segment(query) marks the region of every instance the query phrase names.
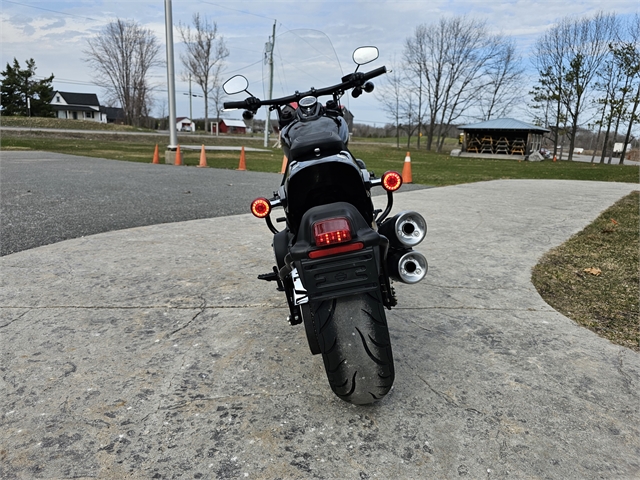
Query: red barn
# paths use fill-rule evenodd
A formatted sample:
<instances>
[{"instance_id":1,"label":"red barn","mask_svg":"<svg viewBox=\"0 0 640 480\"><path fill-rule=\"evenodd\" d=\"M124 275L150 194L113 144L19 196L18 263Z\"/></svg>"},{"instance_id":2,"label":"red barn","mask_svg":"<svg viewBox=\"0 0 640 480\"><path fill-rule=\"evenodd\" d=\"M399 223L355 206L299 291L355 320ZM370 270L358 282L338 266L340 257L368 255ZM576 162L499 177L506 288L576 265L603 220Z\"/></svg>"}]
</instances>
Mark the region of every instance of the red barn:
<instances>
[{"instance_id":1,"label":"red barn","mask_svg":"<svg viewBox=\"0 0 640 480\"><path fill-rule=\"evenodd\" d=\"M211 123L211 129L213 134L217 133L216 132L216 127L219 126L219 133L240 134L247 134L247 129L246 124L241 120L220 119L218 123L214 122Z\"/></svg>"}]
</instances>

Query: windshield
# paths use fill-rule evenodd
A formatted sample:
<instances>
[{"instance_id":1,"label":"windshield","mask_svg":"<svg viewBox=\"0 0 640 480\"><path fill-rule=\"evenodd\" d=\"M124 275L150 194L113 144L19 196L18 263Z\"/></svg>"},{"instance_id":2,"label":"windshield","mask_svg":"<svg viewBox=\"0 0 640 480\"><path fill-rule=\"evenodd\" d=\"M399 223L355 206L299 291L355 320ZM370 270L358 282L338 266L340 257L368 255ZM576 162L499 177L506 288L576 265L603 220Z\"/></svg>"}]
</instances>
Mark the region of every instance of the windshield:
<instances>
[{"instance_id":1,"label":"windshield","mask_svg":"<svg viewBox=\"0 0 640 480\"><path fill-rule=\"evenodd\" d=\"M339 83L343 73L341 66L330 39L321 31L305 29L285 31L276 37L274 53L274 65L273 98L291 95L296 91L306 91L313 87L318 89ZM268 66L265 66L264 72L265 78L264 85L268 85ZM328 99L323 99L322 104Z\"/></svg>"}]
</instances>

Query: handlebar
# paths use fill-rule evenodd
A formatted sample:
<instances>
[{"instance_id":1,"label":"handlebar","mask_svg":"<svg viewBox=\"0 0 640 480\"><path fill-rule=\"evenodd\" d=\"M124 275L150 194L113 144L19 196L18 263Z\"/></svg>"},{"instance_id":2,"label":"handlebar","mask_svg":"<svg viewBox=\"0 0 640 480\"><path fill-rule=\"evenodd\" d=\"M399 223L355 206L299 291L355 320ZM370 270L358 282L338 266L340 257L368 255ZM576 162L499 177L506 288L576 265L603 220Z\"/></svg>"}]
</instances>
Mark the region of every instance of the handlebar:
<instances>
[{"instance_id":1,"label":"handlebar","mask_svg":"<svg viewBox=\"0 0 640 480\"><path fill-rule=\"evenodd\" d=\"M345 76L340 84L320 89L312 89L306 92L297 92L292 95L275 99L267 100L261 100L254 97L250 97L243 101L228 102L224 102L223 107L226 109L246 109L255 111L262 106L276 106L285 105L293 102L297 102L304 97L309 96L317 97L331 95L338 93L342 93L351 88L362 86L367 81L383 74L387 72L386 67L382 66L369 72L364 73L358 72Z\"/></svg>"},{"instance_id":2,"label":"handlebar","mask_svg":"<svg viewBox=\"0 0 640 480\"><path fill-rule=\"evenodd\" d=\"M386 68L387 67L383 66L378 68L364 74L364 76L363 81L367 82L366 81L381 75L387 72Z\"/></svg>"},{"instance_id":3,"label":"handlebar","mask_svg":"<svg viewBox=\"0 0 640 480\"><path fill-rule=\"evenodd\" d=\"M232 102L224 102L224 104L223 105L225 109L244 109L248 108L247 106L247 102L245 101L236 101Z\"/></svg>"}]
</instances>

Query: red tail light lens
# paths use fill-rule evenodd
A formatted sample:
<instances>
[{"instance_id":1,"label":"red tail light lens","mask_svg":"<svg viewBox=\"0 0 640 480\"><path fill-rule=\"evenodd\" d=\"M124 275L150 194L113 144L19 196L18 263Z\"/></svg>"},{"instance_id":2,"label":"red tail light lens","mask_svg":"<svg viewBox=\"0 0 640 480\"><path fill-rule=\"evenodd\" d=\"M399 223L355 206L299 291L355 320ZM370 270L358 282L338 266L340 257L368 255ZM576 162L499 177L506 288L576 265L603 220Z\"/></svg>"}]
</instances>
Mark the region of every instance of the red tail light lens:
<instances>
[{"instance_id":1,"label":"red tail light lens","mask_svg":"<svg viewBox=\"0 0 640 480\"><path fill-rule=\"evenodd\" d=\"M264 198L257 198L252 202L251 207L251 213L258 218L263 218L267 217L270 213L271 209L271 204L268 199Z\"/></svg>"},{"instance_id":2,"label":"red tail light lens","mask_svg":"<svg viewBox=\"0 0 640 480\"><path fill-rule=\"evenodd\" d=\"M389 171L384 173L382 177L382 185L385 190L393 192L397 190L401 187L402 183L402 179L401 175L397 172L393 171Z\"/></svg>"},{"instance_id":3,"label":"red tail light lens","mask_svg":"<svg viewBox=\"0 0 640 480\"><path fill-rule=\"evenodd\" d=\"M313 228L316 246L327 246L347 242L352 238L349 224L347 218L335 218L316 222L313 226Z\"/></svg>"}]
</instances>

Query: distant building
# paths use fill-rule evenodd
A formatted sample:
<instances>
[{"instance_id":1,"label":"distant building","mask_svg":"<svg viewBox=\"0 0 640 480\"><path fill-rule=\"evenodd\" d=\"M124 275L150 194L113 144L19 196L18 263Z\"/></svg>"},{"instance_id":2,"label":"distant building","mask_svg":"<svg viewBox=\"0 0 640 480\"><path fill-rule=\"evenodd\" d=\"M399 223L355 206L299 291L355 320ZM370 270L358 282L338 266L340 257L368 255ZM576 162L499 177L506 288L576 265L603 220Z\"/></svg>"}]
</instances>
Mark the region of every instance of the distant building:
<instances>
[{"instance_id":1,"label":"distant building","mask_svg":"<svg viewBox=\"0 0 640 480\"><path fill-rule=\"evenodd\" d=\"M216 128L219 128L219 133L242 134L247 134L247 127L244 121L240 120L223 119L219 119L219 120L211 122L211 128L214 135L216 132Z\"/></svg>"},{"instance_id":2,"label":"distant building","mask_svg":"<svg viewBox=\"0 0 640 480\"><path fill-rule=\"evenodd\" d=\"M125 117L124 110L119 107L109 107L101 106L100 109L101 112L106 115L107 123L120 124L125 124Z\"/></svg>"},{"instance_id":3,"label":"distant building","mask_svg":"<svg viewBox=\"0 0 640 480\"><path fill-rule=\"evenodd\" d=\"M69 92L56 91L50 103L58 118L71 119L81 119L103 123L107 123L107 115L102 110L96 94L77 93Z\"/></svg>"},{"instance_id":4,"label":"distant building","mask_svg":"<svg viewBox=\"0 0 640 480\"><path fill-rule=\"evenodd\" d=\"M195 124L192 120L187 117L178 117L176 120L176 127L177 131L182 132L191 132L195 131Z\"/></svg>"}]
</instances>

